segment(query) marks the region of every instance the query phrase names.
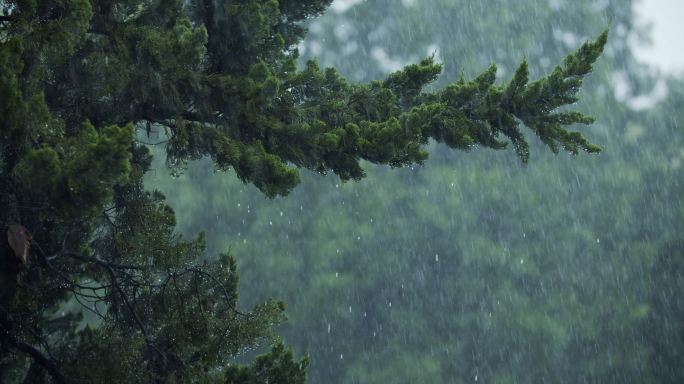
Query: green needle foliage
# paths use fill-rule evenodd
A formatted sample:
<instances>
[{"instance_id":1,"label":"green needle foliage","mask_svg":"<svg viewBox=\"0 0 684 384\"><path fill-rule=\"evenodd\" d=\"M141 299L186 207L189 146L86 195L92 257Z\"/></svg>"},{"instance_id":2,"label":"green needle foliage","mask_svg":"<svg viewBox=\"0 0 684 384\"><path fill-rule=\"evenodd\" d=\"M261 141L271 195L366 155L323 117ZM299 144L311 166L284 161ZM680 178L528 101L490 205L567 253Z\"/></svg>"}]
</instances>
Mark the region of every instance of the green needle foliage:
<instances>
[{"instance_id":1,"label":"green needle foliage","mask_svg":"<svg viewBox=\"0 0 684 384\"><path fill-rule=\"evenodd\" d=\"M559 109L576 101L579 87L606 43L607 32L583 46L546 77L529 83L526 62L522 63L510 84L495 85L495 65L471 81L462 80L434 94L424 90L439 74L442 67L430 58L391 74L386 80L360 84L348 82L333 69L321 70L314 61L298 70L296 46L305 34L302 22L323 12L331 0L276 1L160 0L1 0L0 5L0 225L3 229L0 246L0 380L11 382L227 382L231 383L304 382L307 359L299 361L277 341L271 352L245 367L235 366L235 357L267 340L274 340L271 327L284 319L284 304L271 300L247 310L238 309L236 264L230 253L208 258L203 237L184 239L176 234L174 214L160 193L144 191L142 177L150 168L151 156L147 147L154 132L163 132L168 166L177 173L191 160L210 156L218 170L233 169L239 178L258 187L267 196L285 195L299 182L298 168L334 173L344 180L364 177L361 160L396 166L420 163L428 156L423 146L433 139L464 151L475 146L503 149L508 138L523 161L528 159L529 147L519 127L525 125L553 150L598 152L599 148L566 126L591 123L590 117ZM22 229L25 259L10 236L19 225Z\"/></svg>"}]
</instances>

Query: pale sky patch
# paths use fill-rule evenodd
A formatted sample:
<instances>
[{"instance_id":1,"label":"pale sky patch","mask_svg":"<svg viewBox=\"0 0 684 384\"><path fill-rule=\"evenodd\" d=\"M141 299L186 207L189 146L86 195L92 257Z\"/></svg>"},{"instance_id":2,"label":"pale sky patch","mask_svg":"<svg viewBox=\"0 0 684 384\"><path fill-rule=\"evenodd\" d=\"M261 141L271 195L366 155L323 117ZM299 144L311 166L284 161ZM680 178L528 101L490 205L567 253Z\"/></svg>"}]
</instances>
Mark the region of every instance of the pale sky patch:
<instances>
[{"instance_id":1,"label":"pale sky patch","mask_svg":"<svg viewBox=\"0 0 684 384\"><path fill-rule=\"evenodd\" d=\"M655 67L668 74L684 74L684 0L641 0L636 3L635 10L638 25L652 24L651 33L652 46L646 46L631 42L635 55L639 60Z\"/></svg>"}]
</instances>

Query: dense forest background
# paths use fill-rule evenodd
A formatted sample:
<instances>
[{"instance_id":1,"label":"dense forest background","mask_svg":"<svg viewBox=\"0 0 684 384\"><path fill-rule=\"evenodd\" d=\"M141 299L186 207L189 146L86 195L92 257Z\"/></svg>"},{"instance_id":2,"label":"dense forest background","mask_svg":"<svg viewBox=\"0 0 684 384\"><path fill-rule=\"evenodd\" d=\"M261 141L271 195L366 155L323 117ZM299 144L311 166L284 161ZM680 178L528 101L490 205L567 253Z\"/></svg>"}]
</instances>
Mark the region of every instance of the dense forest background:
<instances>
[{"instance_id":1,"label":"dense forest background","mask_svg":"<svg viewBox=\"0 0 684 384\"><path fill-rule=\"evenodd\" d=\"M455 152L433 142L427 165L397 170L365 164L369 177L358 183L343 183L336 177L303 172L302 183L286 198L268 199L230 174L215 173L208 160L192 162L181 176L170 176L157 155L157 168L146 175L146 188L163 190L177 215L180 232L193 236L206 229L209 255L230 248L239 261L241 302L246 307L273 297L287 302L288 321L278 329L297 354L310 353L309 383L520 382L671 383L684 382L684 278L682 182L684 132L681 127L684 86L681 79L659 74L636 61L626 39L648 36L636 26L632 0L474 1L464 0L375 0L328 12L311 24L307 40L299 47L304 59L317 57L323 66L335 66L351 80L367 81L380 78L404 64L432 55L445 65L436 89L497 62L500 78L508 81L520 60L526 57L533 77L549 72L564 55L608 26L612 32L606 51L582 91L579 109L598 118L584 133L605 150L599 155L550 154L532 137L532 161L523 166L511 151ZM646 108L635 108L635 101L651 93L658 82L667 84L668 97Z\"/></svg>"}]
</instances>

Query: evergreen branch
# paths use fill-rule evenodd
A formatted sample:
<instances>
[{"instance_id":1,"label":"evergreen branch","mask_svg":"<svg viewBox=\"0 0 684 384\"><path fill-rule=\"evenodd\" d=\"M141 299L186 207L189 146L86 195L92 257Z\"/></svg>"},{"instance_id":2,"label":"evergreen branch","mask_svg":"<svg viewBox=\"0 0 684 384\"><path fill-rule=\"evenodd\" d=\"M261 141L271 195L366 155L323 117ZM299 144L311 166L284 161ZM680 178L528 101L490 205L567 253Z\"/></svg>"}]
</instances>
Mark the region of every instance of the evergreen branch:
<instances>
[{"instance_id":1,"label":"evergreen branch","mask_svg":"<svg viewBox=\"0 0 684 384\"><path fill-rule=\"evenodd\" d=\"M233 168L241 180L252 183L268 196L287 194L299 181L298 173L290 164L324 173L331 170L344 180L356 180L366 176L359 160L399 167L423 162L428 155L424 147L431 138L454 149L468 150L477 145L494 149L505 149L510 141L522 163L529 160L529 145L520 128L524 125L532 131L555 153L560 147L575 155L580 149L592 154L601 150L578 132L567 131L566 125L591 123L594 119L577 112L556 112L560 108L576 102L583 78L591 71L607 40L607 31L571 54L549 75L529 83L528 62L523 61L507 86L495 84L497 67L493 65L471 81L461 80L436 93L424 93L424 88L437 77L442 67L429 58L389 75L384 82L377 81L366 84L350 84L333 69L321 70L313 60L302 70L279 80L269 76L267 67L254 70L254 89L246 92L239 86L243 83L232 77L207 77L225 88L219 88L217 99L254 103L261 107L240 114L230 128L196 123L180 124L174 127L167 151L167 164L184 164L188 160L210 155L220 169ZM216 110L224 114L224 107L217 105Z\"/></svg>"},{"instance_id":2,"label":"evergreen branch","mask_svg":"<svg viewBox=\"0 0 684 384\"><path fill-rule=\"evenodd\" d=\"M191 267L186 269L186 271L193 272L207 277L217 285L221 289L223 296L227 304L231 302L230 296L227 289L224 284L219 281L214 275L208 272L202 270L196 267Z\"/></svg>"},{"instance_id":3,"label":"evergreen branch","mask_svg":"<svg viewBox=\"0 0 684 384\"><path fill-rule=\"evenodd\" d=\"M145 327L132 304L131 304L127 295L123 290L118 282L118 279L115 272L113 268L105 263L97 263L100 265L106 270L110 277L112 284L121 297L124 303L131 314L134 320L141 332L147 344L150 345L152 344ZM158 350L155 346L155 350L159 351Z\"/></svg>"},{"instance_id":4,"label":"evergreen branch","mask_svg":"<svg viewBox=\"0 0 684 384\"><path fill-rule=\"evenodd\" d=\"M145 341L146 345L150 348L164 360L165 364L169 362L168 356L159 349L149 336L145 326L136 311L127 294L123 290L120 285L114 269L110 264L98 259L94 259L95 262L106 270L110 277L112 284L120 295L126 307L132 316L134 321L141 332Z\"/></svg>"}]
</instances>

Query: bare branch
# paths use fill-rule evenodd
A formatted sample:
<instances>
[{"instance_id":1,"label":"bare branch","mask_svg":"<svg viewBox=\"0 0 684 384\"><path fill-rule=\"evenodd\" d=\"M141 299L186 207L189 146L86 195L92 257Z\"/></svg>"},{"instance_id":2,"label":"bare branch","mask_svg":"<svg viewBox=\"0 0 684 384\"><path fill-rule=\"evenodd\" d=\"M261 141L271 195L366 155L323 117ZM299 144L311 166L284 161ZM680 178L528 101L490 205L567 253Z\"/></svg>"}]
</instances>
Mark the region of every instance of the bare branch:
<instances>
[{"instance_id":1,"label":"bare branch","mask_svg":"<svg viewBox=\"0 0 684 384\"><path fill-rule=\"evenodd\" d=\"M97 302L95 302L93 306L95 308L92 308L85 303L81 301L81 300L78 293L72 290L73 296L74 294L74 299L84 308L97 316L104 322L107 320L97 309Z\"/></svg>"},{"instance_id":2,"label":"bare branch","mask_svg":"<svg viewBox=\"0 0 684 384\"><path fill-rule=\"evenodd\" d=\"M152 146L164 144L168 142L170 140L164 140L157 142L154 143L150 142L146 142L139 140L135 139L134 141L139 144L148 145L152 145Z\"/></svg>"},{"instance_id":3,"label":"bare branch","mask_svg":"<svg viewBox=\"0 0 684 384\"><path fill-rule=\"evenodd\" d=\"M147 268L143 266L130 265L126 265L109 262L98 258L86 256L75 252L69 251L62 251L57 254L51 257L51 259L57 257L61 255L67 256L78 260L98 264L104 267L109 268L119 269L138 270L143 270Z\"/></svg>"},{"instance_id":4,"label":"bare branch","mask_svg":"<svg viewBox=\"0 0 684 384\"><path fill-rule=\"evenodd\" d=\"M15 322L7 311L0 305L0 325L6 330L0 334L10 345L19 351L28 355L39 365L47 371L56 383L65 384L75 382L63 374L60 369L57 363L35 347L21 340L13 335L10 331L14 326Z\"/></svg>"}]
</instances>

